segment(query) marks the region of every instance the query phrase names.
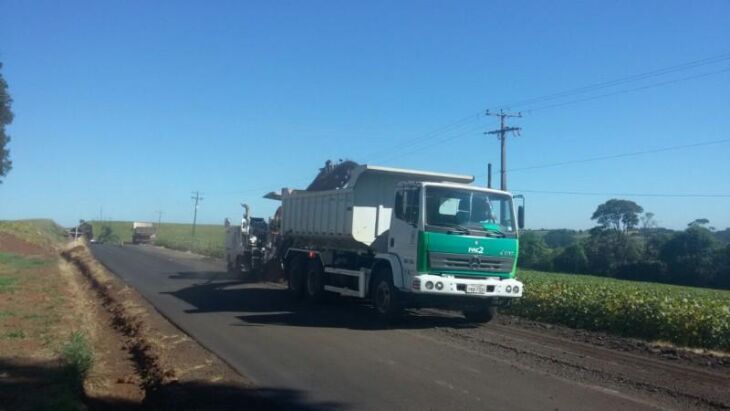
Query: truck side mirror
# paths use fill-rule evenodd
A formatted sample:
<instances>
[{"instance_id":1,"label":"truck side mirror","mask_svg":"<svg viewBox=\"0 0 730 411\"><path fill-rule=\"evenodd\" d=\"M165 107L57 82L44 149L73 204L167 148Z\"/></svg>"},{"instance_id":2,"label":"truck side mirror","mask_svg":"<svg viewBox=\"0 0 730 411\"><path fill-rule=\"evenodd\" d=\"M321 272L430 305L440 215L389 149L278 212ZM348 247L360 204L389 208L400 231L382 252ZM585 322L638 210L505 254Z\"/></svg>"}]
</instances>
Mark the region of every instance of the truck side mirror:
<instances>
[{"instance_id":1,"label":"truck side mirror","mask_svg":"<svg viewBox=\"0 0 730 411\"><path fill-rule=\"evenodd\" d=\"M524 211L524 206L522 205L521 204L518 208L518 227L519 229L523 229L524 227L524 220L525 216Z\"/></svg>"}]
</instances>

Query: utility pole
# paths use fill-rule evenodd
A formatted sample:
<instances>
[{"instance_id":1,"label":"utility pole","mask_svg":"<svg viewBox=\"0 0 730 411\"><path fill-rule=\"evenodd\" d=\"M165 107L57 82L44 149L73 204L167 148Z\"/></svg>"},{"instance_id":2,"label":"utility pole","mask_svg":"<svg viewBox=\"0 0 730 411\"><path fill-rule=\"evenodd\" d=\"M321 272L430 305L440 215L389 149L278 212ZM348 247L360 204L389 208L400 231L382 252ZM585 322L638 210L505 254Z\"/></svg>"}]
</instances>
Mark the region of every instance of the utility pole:
<instances>
[{"instance_id":1,"label":"utility pole","mask_svg":"<svg viewBox=\"0 0 730 411\"><path fill-rule=\"evenodd\" d=\"M158 215L158 222L157 227L155 232L156 236L159 232L159 229L161 225L161 219L163 212L164 211L158 210L154 213L157 213Z\"/></svg>"},{"instance_id":2,"label":"utility pole","mask_svg":"<svg viewBox=\"0 0 730 411\"><path fill-rule=\"evenodd\" d=\"M502 110L498 113L493 113L487 110L485 115L500 117L500 127L499 129L487 132L484 134L498 135L501 145L500 190L507 191L506 166L506 141L507 133L516 133L518 136L521 129L520 127L506 127L506 119L513 117L518 118L522 117L521 113L506 113Z\"/></svg>"},{"instance_id":3,"label":"utility pole","mask_svg":"<svg viewBox=\"0 0 730 411\"><path fill-rule=\"evenodd\" d=\"M488 163L487 180L487 188L492 188L492 162Z\"/></svg>"},{"instance_id":4,"label":"utility pole","mask_svg":"<svg viewBox=\"0 0 730 411\"><path fill-rule=\"evenodd\" d=\"M192 196L191 199L195 200L194 209L194 217L192 229L192 235L195 236L196 225L197 217L197 213L199 202L203 200L201 196L199 191L195 191Z\"/></svg>"}]
</instances>

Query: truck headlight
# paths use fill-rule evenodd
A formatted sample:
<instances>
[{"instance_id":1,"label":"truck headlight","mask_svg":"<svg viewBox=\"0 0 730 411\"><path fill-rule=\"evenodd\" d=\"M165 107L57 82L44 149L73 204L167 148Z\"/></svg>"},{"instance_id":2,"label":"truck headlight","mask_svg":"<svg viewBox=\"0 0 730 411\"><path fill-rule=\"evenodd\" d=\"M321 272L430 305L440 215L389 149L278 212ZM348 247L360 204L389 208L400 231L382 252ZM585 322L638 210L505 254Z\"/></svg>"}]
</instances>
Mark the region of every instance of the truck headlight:
<instances>
[{"instance_id":1,"label":"truck headlight","mask_svg":"<svg viewBox=\"0 0 730 411\"><path fill-rule=\"evenodd\" d=\"M517 294L517 292L518 294L520 290L519 286L514 286L513 289L513 293Z\"/></svg>"},{"instance_id":2,"label":"truck headlight","mask_svg":"<svg viewBox=\"0 0 730 411\"><path fill-rule=\"evenodd\" d=\"M426 289L430 290L433 289L434 285L433 282L429 281L428 280L425 284Z\"/></svg>"},{"instance_id":3,"label":"truck headlight","mask_svg":"<svg viewBox=\"0 0 730 411\"><path fill-rule=\"evenodd\" d=\"M505 289L505 290L507 293L511 293L512 291L512 287L511 285L507 285Z\"/></svg>"},{"instance_id":4,"label":"truck headlight","mask_svg":"<svg viewBox=\"0 0 730 411\"><path fill-rule=\"evenodd\" d=\"M444 286L443 283L439 281L440 282L436 282L435 286L437 290L442 290Z\"/></svg>"},{"instance_id":5,"label":"truck headlight","mask_svg":"<svg viewBox=\"0 0 730 411\"><path fill-rule=\"evenodd\" d=\"M251 237L250 235L249 242L253 244L256 243L257 239L258 238L254 235L252 235Z\"/></svg>"}]
</instances>

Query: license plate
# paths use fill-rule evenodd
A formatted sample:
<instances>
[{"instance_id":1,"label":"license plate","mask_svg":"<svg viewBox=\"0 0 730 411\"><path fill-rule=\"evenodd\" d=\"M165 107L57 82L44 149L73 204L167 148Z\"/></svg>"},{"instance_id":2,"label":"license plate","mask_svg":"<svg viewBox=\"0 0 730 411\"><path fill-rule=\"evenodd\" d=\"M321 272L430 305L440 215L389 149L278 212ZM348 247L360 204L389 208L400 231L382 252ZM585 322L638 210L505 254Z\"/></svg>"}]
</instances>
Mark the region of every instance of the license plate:
<instances>
[{"instance_id":1,"label":"license plate","mask_svg":"<svg viewBox=\"0 0 730 411\"><path fill-rule=\"evenodd\" d=\"M466 289L466 293L473 294L485 294L486 290L486 286L484 285L467 285Z\"/></svg>"}]
</instances>

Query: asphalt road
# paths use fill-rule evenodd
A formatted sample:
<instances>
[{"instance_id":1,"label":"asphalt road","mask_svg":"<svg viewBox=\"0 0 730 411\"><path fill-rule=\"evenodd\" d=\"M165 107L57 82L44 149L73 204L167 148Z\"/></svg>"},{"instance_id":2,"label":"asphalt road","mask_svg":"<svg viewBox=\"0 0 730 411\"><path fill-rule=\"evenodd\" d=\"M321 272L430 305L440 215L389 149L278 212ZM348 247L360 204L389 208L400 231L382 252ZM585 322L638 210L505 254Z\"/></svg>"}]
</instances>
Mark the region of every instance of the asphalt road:
<instances>
[{"instance_id":1,"label":"asphalt road","mask_svg":"<svg viewBox=\"0 0 730 411\"><path fill-rule=\"evenodd\" d=\"M222 262L149 246L92 245L92 251L99 261L137 290L174 323L263 389L287 389L302 393L302 398L291 408L336 409L396 409L595 410L721 408L730 403L727 370L715 370L649 355L619 351L587 341L554 330L498 322L476 327L467 323L459 315L425 310L414 312L401 322L386 327L377 321L367 306L357 301L339 299L316 306L291 301L282 285L270 283L244 283L226 273Z\"/></svg>"}]
</instances>

